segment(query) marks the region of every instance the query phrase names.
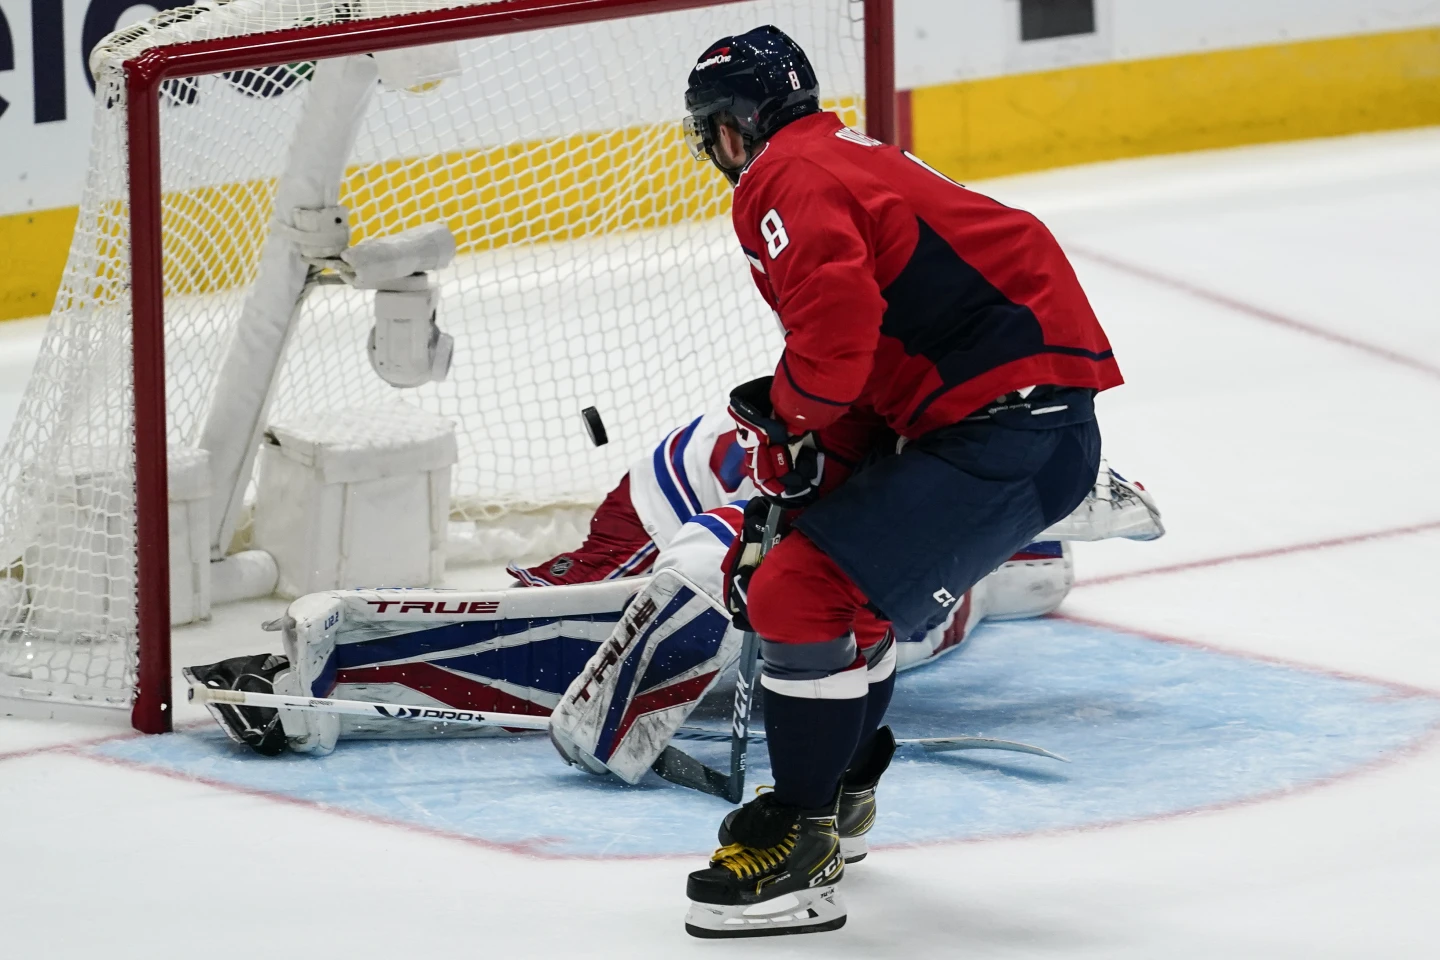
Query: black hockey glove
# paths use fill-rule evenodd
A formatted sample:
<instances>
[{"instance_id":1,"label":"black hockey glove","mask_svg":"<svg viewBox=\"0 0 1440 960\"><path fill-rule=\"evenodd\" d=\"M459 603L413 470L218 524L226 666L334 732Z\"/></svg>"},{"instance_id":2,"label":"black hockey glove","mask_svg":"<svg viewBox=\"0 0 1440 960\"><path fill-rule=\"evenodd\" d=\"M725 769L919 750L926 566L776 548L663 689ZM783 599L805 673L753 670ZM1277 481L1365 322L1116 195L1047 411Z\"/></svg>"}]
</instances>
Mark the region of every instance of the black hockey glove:
<instances>
[{"instance_id":1,"label":"black hockey glove","mask_svg":"<svg viewBox=\"0 0 1440 960\"><path fill-rule=\"evenodd\" d=\"M737 441L746 451L746 470L762 497L788 508L808 505L818 498L825 465L825 455L819 447L813 431L792 437L783 422L774 415L770 394L773 377L765 377L737 386L730 394L729 413L737 424Z\"/></svg>"},{"instance_id":2,"label":"black hockey glove","mask_svg":"<svg viewBox=\"0 0 1440 960\"><path fill-rule=\"evenodd\" d=\"M290 667L286 657L270 654L257 654L230 658L216 663L185 668L184 673L188 681L211 688L270 694L274 692L274 683L277 675ZM275 757L286 750L288 742L276 708L207 703L207 708L233 741L246 744L262 755Z\"/></svg>"},{"instance_id":3,"label":"black hockey glove","mask_svg":"<svg viewBox=\"0 0 1440 960\"><path fill-rule=\"evenodd\" d=\"M769 502L760 496L749 499L746 506L740 532L732 543L722 564L723 586L723 601L736 628L745 631L753 630L748 618L748 593L750 581L762 560L763 543L770 507ZM787 525L783 517L775 539L777 545Z\"/></svg>"}]
</instances>

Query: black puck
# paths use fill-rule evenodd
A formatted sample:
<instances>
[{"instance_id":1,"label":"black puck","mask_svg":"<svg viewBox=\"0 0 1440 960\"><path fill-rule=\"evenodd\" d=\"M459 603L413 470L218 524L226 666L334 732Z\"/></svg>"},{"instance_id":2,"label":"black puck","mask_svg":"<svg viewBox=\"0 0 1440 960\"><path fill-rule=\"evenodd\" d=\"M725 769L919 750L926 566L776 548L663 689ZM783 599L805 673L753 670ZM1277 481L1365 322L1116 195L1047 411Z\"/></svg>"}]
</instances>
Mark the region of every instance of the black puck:
<instances>
[{"instance_id":1,"label":"black puck","mask_svg":"<svg viewBox=\"0 0 1440 960\"><path fill-rule=\"evenodd\" d=\"M608 434L598 409L592 405L581 410L587 434L595 446L602 446L608 443Z\"/></svg>"}]
</instances>

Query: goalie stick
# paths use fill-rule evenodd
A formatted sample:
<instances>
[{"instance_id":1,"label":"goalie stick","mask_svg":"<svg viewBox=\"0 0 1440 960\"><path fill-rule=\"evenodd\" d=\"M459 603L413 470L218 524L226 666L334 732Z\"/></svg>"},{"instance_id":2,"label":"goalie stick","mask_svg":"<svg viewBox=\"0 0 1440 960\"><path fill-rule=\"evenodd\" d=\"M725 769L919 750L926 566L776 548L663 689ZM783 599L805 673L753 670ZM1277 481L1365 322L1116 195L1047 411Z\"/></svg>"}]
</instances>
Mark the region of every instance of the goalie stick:
<instances>
[{"instance_id":1,"label":"goalie stick","mask_svg":"<svg viewBox=\"0 0 1440 960\"><path fill-rule=\"evenodd\" d=\"M462 710L446 707L417 707L407 704L379 704L368 699L339 699L319 697L288 697L284 694L263 694L235 689L218 689L194 685L190 690L190 702L197 704L228 704L234 707L265 707L274 710L306 710L359 717L382 717L388 720L419 720L423 723L462 724L472 727L500 727L506 730L547 730L550 726L549 717L532 717L526 714L493 714L487 711ZM993 737L914 737L896 741L896 747L917 746L929 753L944 753L951 750L1004 750L1071 763L1058 753L1015 740L997 740ZM697 777L717 787L708 793L726 789L732 774L724 774L677 750L677 764L693 764L687 776ZM689 740L698 743L726 743L734 740L735 734L681 727L675 734L675 740ZM766 738L747 733L746 741Z\"/></svg>"},{"instance_id":2,"label":"goalie stick","mask_svg":"<svg viewBox=\"0 0 1440 960\"><path fill-rule=\"evenodd\" d=\"M472 726L500 727L513 730L549 730L549 717L438 707L430 707L328 698L319 698L213 688L195 684L188 688L188 699L196 704L212 703L278 709L289 709L398 720L453 723Z\"/></svg>"},{"instance_id":3,"label":"goalie stick","mask_svg":"<svg viewBox=\"0 0 1440 960\"><path fill-rule=\"evenodd\" d=\"M550 721L545 717L445 708L327 698L314 698L210 688L195 684L189 688L189 701L199 704L211 703L268 708L281 708L410 721L453 723L472 726L495 727L518 731L546 731ZM896 739L897 746L917 745L929 753L981 749L989 749L1030 754L1069 763L1067 758L1040 747L1015 741L973 736L949 736ZM731 775L722 774L677 750L674 763L688 767L688 776L703 780L716 788L703 791L720 795L717 791L727 789ZM735 731L724 733L682 727L674 736L679 740L716 743L734 741ZM746 741L764 738L747 732Z\"/></svg>"}]
</instances>

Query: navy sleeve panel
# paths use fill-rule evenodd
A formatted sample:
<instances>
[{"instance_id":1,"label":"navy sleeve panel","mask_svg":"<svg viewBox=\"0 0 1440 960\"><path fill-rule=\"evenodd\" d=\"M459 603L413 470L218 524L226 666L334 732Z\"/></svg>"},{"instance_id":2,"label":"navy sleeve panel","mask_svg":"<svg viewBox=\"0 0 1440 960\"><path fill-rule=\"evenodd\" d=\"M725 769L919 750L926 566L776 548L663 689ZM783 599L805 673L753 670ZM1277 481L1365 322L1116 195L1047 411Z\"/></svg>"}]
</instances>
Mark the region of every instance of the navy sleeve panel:
<instances>
[{"instance_id":1,"label":"navy sleeve panel","mask_svg":"<svg viewBox=\"0 0 1440 960\"><path fill-rule=\"evenodd\" d=\"M898 432L914 437L958 420L999 396L1030 385L1051 384L1101 390L1122 383L1110 346L1070 265L1053 236L1035 217L963 188L902 151L846 130L834 114L820 114L791 123L770 140L736 189L735 226L762 293L778 312L788 337L771 398L794 430L831 422L851 405L876 411Z\"/></svg>"}]
</instances>

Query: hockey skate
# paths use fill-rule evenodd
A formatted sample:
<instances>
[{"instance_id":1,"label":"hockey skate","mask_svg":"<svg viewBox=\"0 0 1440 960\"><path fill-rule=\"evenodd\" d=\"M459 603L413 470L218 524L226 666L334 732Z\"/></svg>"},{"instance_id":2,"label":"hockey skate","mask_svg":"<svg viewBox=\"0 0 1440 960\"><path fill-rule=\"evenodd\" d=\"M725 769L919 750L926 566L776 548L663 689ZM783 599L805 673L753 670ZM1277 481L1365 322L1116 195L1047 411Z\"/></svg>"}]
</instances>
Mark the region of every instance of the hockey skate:
<instances>
[{"instance_id":1,"label":"hockey skate","mask_svg":"<svg viewBox=\"0 0 1440 960\"><path fill-rule=\"evenodd\" d=\"M686 918L686 932L700 938L735 938L823 932L843 927L847 913L835 887L844 871L834 805L808 811L779 803L767 792L736 811L722 828L733 840L715 852L708 867L690 874L686 889L692 904Z\"/></svg>"},{"instance_id":2,"label":"hockey skate","mask_svg":"<svg viewBox=\"0 0 1440 960\"><path fill-rule=\"evenodd\" d=\"M862 749L859 757L846 772L842 780L837 819L842 854L847 864L863 860L868 854L868 842L866 836L874 824L877 812L875 794L879 780L889 765L896 749L896 742L893 733L887 725L879 728Z\"/></svg>"},{"instance_id":3,"label":"hockey skate","mask_svg":"<svg viewBox=\"0 0 1440 960\"><path fill-rule=\"evenodd\" d=\"M869 854L866 835L873 826L876 816L875 790L881 777L889 765L896 749L894 734L887 725L878 729L861 752L862 756L846 771L841 784L837 816L837 827L843 856L847 865L862 860ZM722 847L732 843L731 824L742 811L736 810L726 816L718 832L718 839Z\"/></svg>"}]
</instances>

